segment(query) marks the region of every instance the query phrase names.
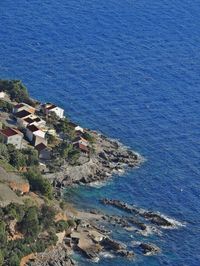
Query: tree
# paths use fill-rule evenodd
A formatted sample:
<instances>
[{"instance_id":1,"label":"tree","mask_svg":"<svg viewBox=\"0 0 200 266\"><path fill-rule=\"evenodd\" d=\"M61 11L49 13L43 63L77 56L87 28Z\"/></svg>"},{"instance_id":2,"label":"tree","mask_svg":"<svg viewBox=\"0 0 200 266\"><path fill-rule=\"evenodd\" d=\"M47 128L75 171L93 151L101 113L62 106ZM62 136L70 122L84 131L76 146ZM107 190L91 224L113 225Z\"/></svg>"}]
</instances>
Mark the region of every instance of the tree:
<instances>
[{"instance_id":1,"label":"tree","mask_svg":"<svg viewBox=\"0 0 200 266\"><path fill-rule=\"evenodd\" d=\"M10 157L7 146L5 144L1 143L0 144L0 159L2 159L8 161L9 161Z\"/></svg>"},{"instance_id":2,"label":"tree","mask_svg":"<svg viewBox=\"0 0 200 266\"><path fill-rule=\"evenodd\" d=\"M22 83L20 80L0 80L0 90L6 91L10 96L12 100L19 102L24 102L33 106L34 106L35 103L29 97L27 89Z\"/></svg>"},{"instance_id":3,"label":"tree","mask_svg":"<svg viewBox=\"0 0 200 266\"><path fill-rule=\"evenodd\" d=\"M29 169L29 170L26 174L25 172L25 176L28 180L30 184L32 192L33 191L38 191L42 194L50 199L52 199L53 195L53 190L51 185L49 181L43 177L39 171L37 169L33 168L34 169Z\"/></svg>"},{"instance_id":4,"label":"tree","mask_svg":"<svg viewBox=\"0 0 200 266\"><path fill-rule=\"evenodd\" d=\"M23 154L18 150L14 150L11 154L10 152L10 164L15 167L19 169L21 167L27 166L26 165L26 156Z\"/></svg>"},{"instance_id":5,"label":"tree","mask_svg":"<svg viewBox=\"0 0 200 266\"><path fill-rule=\"evenodd\" d=\"M1 247L3 248L6 244L7 240L6 225L4 221L0 221L0 247Z\"/></svg>"},{"instance_id":6,"label":"tree","mask_svg":"<svg viewBox=\"0 0 200 266\"><path fill-rule=\"evenodd\" d=\"M38 235L39 231L39 224L37 208L35 207L30 207L27 211L22 220L20 224L21 226L22 232L26 234L28 236L36 237Z\"/></svg>"},{"instance_id":7,"label":"tree","mask_svg":"<svg viewBox=\"0 0 200 266\"><path fill-rule=\"evenodd\" d=\"M67 221L61 220L56 223L56 228L57 232L62 232L70 227L69 226L69 225Z\"/></svg>"},{"instance_id":8,"label":"tree","mask_svg":"<svg viewBox=\"0 0 200 266\"><path fill-rule=\"evenodd\" d=\"M20 260L17 254L15 253L13 253L9 259L9 266L19 266L20 264Z\"/></svg>"},{"instance_id":9,"label":"tree","mask_svg":"<svg viewBox=\"0 0 200 266\"><path fill-rule=\"evenodd\" d=\"M13 105L10 103L6 101L0 99L0 108L5 112L11 113L12 111Z\"/></svg>"},{"instance_id":10,"label":"tree","mask_svg":"<svg viewBox=\"0 0 200 266\"><path fill-rule=\"evenodd\" d=\"M40 218L40 222L44 225L45 228L48 228L53 224L56 213L56 211L54 207L47 205L42 205Z\"/></svg>"},{"instance_id":11,"label":"tree","mask_svg":"<svg viewBox=\"0 0 200 266\"><path fill-rule=\"evenodd\" d=\"M32 148L28 148L23 150L22 149L22 153L25 155L26 161L26 165L29 166L37 166L39 163L38 154L37 150L36 150Z\"/></svg>"},{"instance_id":12,"label":"tree","mask_svg":"<svg viewBox=\"0 0 200 266\"><path fill-rule=\"evenodd\" d=\"M24 206L17 203L11 203L5 207L4 210L5 214L7 214L10 219L17 219L17 220L19 223L22 219L25 213L24 208Z\"/></svg>"},{"instance_id":13,"label":"tree","mask_svg":"<svg viewBox=\"0 0 200 266\"><path fill-rule=\"evenodd\" d=\"M51 134L47 133L47 138L48 144L53 145L57 142L57 140L55 136Z\"/></svg>"},{"instance_id":14,"label":"tree","mask_svg":"<svg viewBox=\"0 0 200 266\"><path fill-rule=\"evenodd\" d=\"M0 266L3 266L4 264L4 256L2 250L0 250Z\"/></svg>"}]
</instances>

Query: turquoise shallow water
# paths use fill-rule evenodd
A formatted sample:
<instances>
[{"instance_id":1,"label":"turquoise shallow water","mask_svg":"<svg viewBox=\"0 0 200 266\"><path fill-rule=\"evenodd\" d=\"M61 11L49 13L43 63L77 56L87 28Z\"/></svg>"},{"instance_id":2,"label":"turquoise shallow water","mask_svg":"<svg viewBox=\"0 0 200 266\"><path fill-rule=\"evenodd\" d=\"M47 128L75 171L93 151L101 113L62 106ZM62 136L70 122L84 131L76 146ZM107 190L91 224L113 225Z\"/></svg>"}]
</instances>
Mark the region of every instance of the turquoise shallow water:
<instances>
[{"instance_id":1,"label":"turquoise shallow water","mask_svg":"<svg viewBox=\"0 0 200 266\"><path fill-rule=\"evenodd\" d=\"M81 188L67 194L73 202L79 203L84 202L84 207L96 206L101 207L97 200L104 196L121 199L145 208L156 210L187 224L187 226L175 231L166 231L162 237L152 239L162 247L162 254L153 258L140 256L133 262L118 259L112 260L102 260L99 265L196 265L200 265L200 199L199 141L200 63L200 22L199 18L200 2L185 0L149 0L111 0L107 1L85 0L32 1L24 0L19 1L3 0L1 4L0 17L0 73L2 78L20 78L28 87L32 96L45 101L52 101L64 107L69 116L84 126L100 130L104 133L121 141L143 155L147 160L140 168L115 179L102 189L90 188ZM127 236L123 236L128 241L132 240Z\"/></svg>"}]
</instances>

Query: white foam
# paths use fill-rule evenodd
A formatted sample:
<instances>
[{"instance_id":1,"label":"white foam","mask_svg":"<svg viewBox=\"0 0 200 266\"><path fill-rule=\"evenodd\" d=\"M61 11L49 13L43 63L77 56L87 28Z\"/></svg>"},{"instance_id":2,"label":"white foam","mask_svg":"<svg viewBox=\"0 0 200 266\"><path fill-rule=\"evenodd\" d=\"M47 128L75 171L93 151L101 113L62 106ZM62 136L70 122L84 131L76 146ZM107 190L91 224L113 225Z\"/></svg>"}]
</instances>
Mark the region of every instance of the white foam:
<instances>
[{"instance_id":1,"label":"white foam","mask_svg":"<svg viewBox=\"0 0 200 266\"><path fill-rule=\"evenodd\" d=\"M114 255L108 252L100 252L100 256L106 258L114 258Z\"/></svg>"}]
</instances>

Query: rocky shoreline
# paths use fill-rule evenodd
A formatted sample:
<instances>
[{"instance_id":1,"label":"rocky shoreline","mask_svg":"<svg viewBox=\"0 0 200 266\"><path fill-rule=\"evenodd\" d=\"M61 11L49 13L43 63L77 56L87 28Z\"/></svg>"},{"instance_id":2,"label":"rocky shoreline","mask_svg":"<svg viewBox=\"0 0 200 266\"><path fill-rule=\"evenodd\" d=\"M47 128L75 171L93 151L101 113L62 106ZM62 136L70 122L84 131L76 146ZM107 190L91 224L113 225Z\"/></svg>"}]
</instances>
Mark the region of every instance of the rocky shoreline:
<instances>
[{"instance_id":1,"label":"rocky shoreline","mask_svg":"<svg viewBox=\"0 0 200 266\"><path fill-rule=\"evenodd\" d=\"M60 168L60 170L55 173L46 173L45 176L47 178L51 181L56 189L64 188L66 186L70 186L74 184L88 184L98 182L104 182L110 179L115 174L120 174L124 172L127 168L131 168L138 167L144 159L140 155L132 151L117 141L116 140L112 140L94 131L89 131L91 135L95 138L95 142L93 146L95 153L88 158L87 158L82 155L81 162L76 165L69 165L66 161Z\"/></svg>"},{"instance_id":2,"label":"rocky shoreline","mask_svg":"<svg viewBox=\"0 0 200 266\"><path fill-rule=\"evenodd\" d=\"M78 252L87 259L98 262L100 258L106 254L106 256L120 256L128 259L132 259L138 256L138 252L148 256L155 255L161 252L161 249L153 243L145 241L127 245L112 238L112 234L117 228L122 230L122 234L126 234L131 231L135 236L139 235L146 237L154 234L158 236L162 235L162 229L175 229L181 224L157 212L142 209L130 204L118 200L106 199L102 199L101 204L108 205L119 209L128 214L121 216L102 213L97 210L85 212L80 211L76 218L80 220L79 225L69 237L73 242L70 248L71 252ZM145 160L139 155L115 140L112 140L94 131L89 130L90 134L95 138L95 143L93 147L96 152L87 160L83 156L82 161L79 165L72 166L66 163L62 165L59 172L53 173L48 173L44 176L49 179L57 192L68 186L84 184L90 184L107 181L115 175L119 175L129 168L137 167ZM68 264L62 264L71 266L71 260ZM43 266L49 266L52 264L44 264ZM57 197L60 197L59 192ZM54 264L59 266L61 264ZM42 266L43 264L38 264Z\"/></svg>"}]
</instances>

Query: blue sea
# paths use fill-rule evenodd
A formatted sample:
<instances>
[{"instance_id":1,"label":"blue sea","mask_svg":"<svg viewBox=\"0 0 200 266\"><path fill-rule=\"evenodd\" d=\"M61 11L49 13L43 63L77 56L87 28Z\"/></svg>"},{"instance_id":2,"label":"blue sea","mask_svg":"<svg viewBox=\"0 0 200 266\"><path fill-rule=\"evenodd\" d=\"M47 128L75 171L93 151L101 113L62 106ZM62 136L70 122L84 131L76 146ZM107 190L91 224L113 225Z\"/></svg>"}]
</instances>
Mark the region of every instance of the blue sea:
<instances>
[{"instance_id":1,"label":"blue sea","mask_svg":"<svg viewBox=\"0 0 200 266\"><path fill-rule=\"evenodd\" d=\"M2 0L0 11L0 78L22 79L33 97L43 101L51 101L63 107L69 117L84 126L101 131L105 134L120 141L140 153L146 160L140 168L115 178L102 188L83 187L67 191L66 198L84 208L96 207L103 208L98 202L102 197L115 198L131 203L143 208L160 212L186 225L176 230L165 230L161 236L150 239L161 247L162 251L160 255L151 257L137 256L134 261L116 258L112 260L104 258L99 262L99 266L122 266L139 265L155 266L159 265L188 266L200 266L200 107L200 0L100 0L59 0L55 1L45 0ZM135 236L119 234L128 244L133 240L137 240ZM90 265L89 262L80 261L80 265Z\"/></svg>"}]
</instances>

